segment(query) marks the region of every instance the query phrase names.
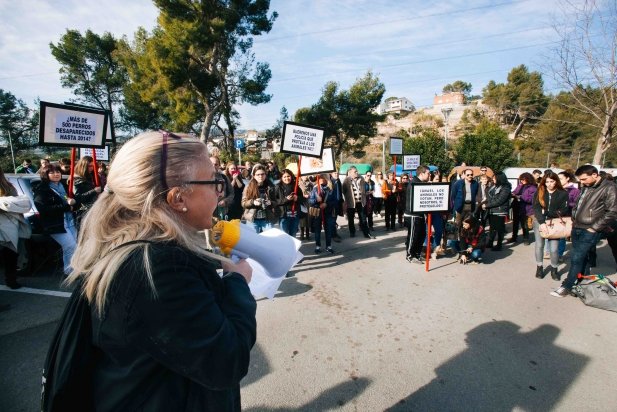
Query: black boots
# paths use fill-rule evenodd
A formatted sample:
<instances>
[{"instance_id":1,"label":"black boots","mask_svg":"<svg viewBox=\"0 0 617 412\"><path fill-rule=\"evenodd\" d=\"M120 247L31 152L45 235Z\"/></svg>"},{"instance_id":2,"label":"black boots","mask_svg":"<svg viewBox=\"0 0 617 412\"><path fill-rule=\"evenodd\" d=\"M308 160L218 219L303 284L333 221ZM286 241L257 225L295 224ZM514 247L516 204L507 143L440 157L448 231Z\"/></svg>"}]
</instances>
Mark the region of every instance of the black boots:
<instances>
[{"instance_id":1,"label":"black boots","mask_svg":"<svg viewBox=\"0 0 617 412\"><path fill-rule=\"evenodd\" d=\"M539 279L542 279L544 276L544 271L542 266L537 266L535 277Z\"/></svg>"},{"instance_id":2,"label":"black boots","mask_svg":"<svg viewBox=\"0 0 617 412\"><path fill-rule=\"evenodd\" d=\"M558 269L556 267L552 267L552 265L550 269L551 277L552 279L558 281L560 280L560 277L558 273Z\"/></svg>"}]
</instances>

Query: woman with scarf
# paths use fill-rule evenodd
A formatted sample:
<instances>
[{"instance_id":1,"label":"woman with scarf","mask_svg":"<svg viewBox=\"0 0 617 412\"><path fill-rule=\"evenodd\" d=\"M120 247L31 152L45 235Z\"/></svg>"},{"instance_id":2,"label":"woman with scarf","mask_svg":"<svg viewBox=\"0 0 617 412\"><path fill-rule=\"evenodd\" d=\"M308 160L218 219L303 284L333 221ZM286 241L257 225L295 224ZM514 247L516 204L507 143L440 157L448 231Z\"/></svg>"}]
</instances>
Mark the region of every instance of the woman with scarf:
<instances>
[{"instance_id":1,"label":"woman with scarf","mask_svg":"<svg viewBox=\"0 0 617 412\"><path fill-rule=\"evenodd\" d=\"M34 193L34 199L36 207L40 214L40 218L44 233L48 234L61 246L63 254L63 270L65 275L70 274L71 270L70 262L76 247L77 241L77 233L76 222L73 214L73 210L77 210L80 205L77 200L69 197L67 188L62 181L62 176L60 167L55 164L50 164L39 171L41 182L36 189Z\"/></svg>"},{"instance_id":2,"label":"woman with scarf","mask_svg":"<svg viewBox=\"0 0 617 412\"><path fill-rule=\"evenodd\" d=\"M298 229L299 223L300 206L304 198L300 189L295 187L295 178L290 170L283 169L280 180L276 187L275 193L276 201L279 206L279 214L280 218L279 223L281 230L293 237L295 237Z\"/></svg>"},{"instance_id":3,"label":"woman with scarf","mask_svg":"<svg viewBox=\"0 0 617 412\"><path fill-rule=\"evenodd\" d=\"M244 190L241 203L244 210L243 218L252 225L257 233L261 233L265 230L272 228L278 219L276 215L276 200L274 186L267 177L267 172L264 166L258 165L253 168L252 178Z\"/></svg>"},{"instance_id":4,"label":"woman with scarf","mask_svg":"<svg viewBox=\"0 0 617 412\"><path fill-rule=\"evenodd\" d=\"M334 190L332 182L326 174L322 174L318 176L316 184L309 197L309 206L319 208L321 211L320 215L312 218L315 231L315 241L316 245L315 252L317 254L321 253L321 229L323 224L325 233L326 251L332 254L334 254L331 244L332 237L337 214L337 206L338 202L333 192Z\"/></svg>"},{"instance_id":5,"label":"woman with scarf","mask_svg":"<svg viewBox=\"0 0 617 412\"><path fill-rule=\"evenodd\" d=\"M484 228L481 226L476 218L472 216L467 216L462 222L459 234L459 245L460 249L459 254L459 262L465 264L470 261L473 263L481 263L482 259L481 258L485 242L483 240L484 232Z\"/></svg>"}]
</instances>

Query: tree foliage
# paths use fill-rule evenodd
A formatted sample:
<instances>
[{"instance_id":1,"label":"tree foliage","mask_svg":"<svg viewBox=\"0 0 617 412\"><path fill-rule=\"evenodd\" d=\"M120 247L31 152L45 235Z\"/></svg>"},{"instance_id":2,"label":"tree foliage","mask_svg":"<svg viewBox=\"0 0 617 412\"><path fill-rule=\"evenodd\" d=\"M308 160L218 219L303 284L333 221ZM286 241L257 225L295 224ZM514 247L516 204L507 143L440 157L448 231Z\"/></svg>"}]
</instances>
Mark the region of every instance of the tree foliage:
<instances>
[{"instance_id":1,"label":"tree foliage","mask_svg":"<svg viewBox=\"0 0 617 412\"><path fill-rule=\"evenodd\" d=\"M38 111L31 111L23 101L17 98L10 92L0 89L0 133L8 148L12 144L14 152L18 152L33 147L38 141Z\"/></svg>"},{"instance_id":2,"label":"tree foliage","mask_svg":"<svg viewBox=\"0 0 617 412\"><path fill-rule=\"evenodd\" d=\"M506 132L497 124L484 120L476 128L473 133L463 135L457 142L454 147L454 151L456 162L460 164L464 162L469 165L485 165L491 167L493 170L498 171L516 164L516 160L514 157L514 146L512 141L508 137Z\"/></svg>"},{"instance_id":3,"label":"tree foliage","mask_svg":"<svg viewBox=\"0 0 617 412\"><path fill-rule=\"evenodd\" d=\"M469 98L472 88L473 88L471 83L466 82L458 80L450 84L445 85L442 90L443 93L459 92L463 93L466 98Z\"/></svg>"},{"instance_id":4,"label":"tree foliage","mask_svg":"<svg viewBox=\"0 0 617 412\"><path fill-rule=\"evenodd\" d=\"M497 114L501 123L505 124L516 125L512 134L513 139L520 134L524 125L529 122L536 122L546 109L549 99L544 95L542 75L538 72L530 72L525 65L521 65L512 69L508 75L507 79L507 83L497 83L491 80L483 90L483 103L491 107Z\"/></svg>"},{"instance_id":5,"label":"tree foliage","mask_svg":"<svg viewBox=\"0 0 617 412\"><path fill-rule=\"evenodd\" d=\"M403 141L403 149L406 154L420 155L421 163L425 165L434 165L438 166L440 170L448 172L453 166L453 162L448 156L444 144L444 140L435 129L424 129L419 136L413 137L406 137L406 132L401 135L405 137Z\"/></svg>"},{"instance_id":6,"label":"tree foliage","mask_svg":"<svg viewBox=\"0 0 617 412\"><path fill-rule=\"evenodd\" d=\"M119 43L111 34L107 32L100 36L87 29L85 36L76 30L68 30L57 44L50 43L51 53L60 64L61 82L63 87L71 89L78 98L79 102L95 106L102 109L113 111L114 106L122 102L123 98L123 90L128 81L127 73L124 67L118 60L115 55Z\"/></svg>"},{"instance_id":7,"label":"tree foliage","mask_svg":"<svg viewBox=\"0 0 617 412\"><path fill-rule=\"evenodd\" d=\"M272 74L267 63L256 63L252 51L252 37L269 32L276 17L276 11L268 16L269 0L205 0L198 2L187 0L154 0L160 11L159 24L151 34L140 31L132 46L126 45L123 54L133 86L133 91L139 94L139 99L157 109L170 127L180 130L185 130L200 127L202 140L207 140L212 126L217 116L224 121L232 136L238 115L233 106L244 103L257 104L268 102L271 96L264 92Z\"/></svg>"},{"instance_id":8,"label":"tree foliage","mask_svg":"<svg viewBox=\"0 0 617 412\"><path fill-rule=\"evenodd\" d=\"M549 68L556 80L570 92L573 100L571 107L591 115L598 134L593 161L594 164L600 164L603 153L610 147L614 132L614 124L617 113L617 97L615 88L617 83L617 4L613 1L589 0L583 3L568 2L562 10L563 18L554 26L559 38L558 46L554 48L553 53L558 62Z\"/></svg>"},{"instance_id":9,"label":"tree foliage","mask_svg":"<svg viewBox=\"0 0 617 412\"><path fill-rule=\"evenodd\" d=\"M369 139L376 135L376 123L383 120L384 116L374 113L373 109L380 103L385 92L385 87L378 78L369 71L361 78L357 79L348 90L341 89L337 82L329 82L324 86L322 94L318 102L309 108L299 109L294 115L294 121L325 128L326 145L334 148L335 156L342 152L359 153L369 144Z\"/></svg>"}]
</instances>

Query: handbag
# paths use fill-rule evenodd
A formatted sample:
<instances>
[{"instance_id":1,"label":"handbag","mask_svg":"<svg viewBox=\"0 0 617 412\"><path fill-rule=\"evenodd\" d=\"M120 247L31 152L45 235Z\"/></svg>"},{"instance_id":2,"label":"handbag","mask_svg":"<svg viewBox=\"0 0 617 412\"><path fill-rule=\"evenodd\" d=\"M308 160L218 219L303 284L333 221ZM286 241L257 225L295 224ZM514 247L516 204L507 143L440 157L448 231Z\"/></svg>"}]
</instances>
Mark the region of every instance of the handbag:
<instances>
[{"instance_id":1,"label":"handbag","mask_svg":"<svg viewBox=\"0 0 617 412\"><path fill-rule=\"evenodd\" d=\"M309 207L309 215L313 217L317 217L320 216L321 213L321 209L318 207L311 207L313 206Z\"/></svg>"},{"instance_id":2,"label":"handbag","mask_svg":"<svg viewBox=\"0 0 617 412\"><path fill-rule=\"evenodd\" d=\"M86 411L95 410L93 392L93 370L99 350L92 343L92 327L90 306L83 294L79 283L73 292L62 316L48 351L42 375L41 412L77 410Z\"/></svg>"},{"instance_id":3,"label":"handbag","mask_svg":"<svg viewBox=\"0 0 617 412\"><path fill-rule=\"evenodd\" d=\"M550 219L545 222L544 231L541 225L539 231L542 238L549 239L559 239L569 237L571 233L572 227L572 221L571 217L565 217L559 216L558 218Z\"/></svg>"}]
</instances>

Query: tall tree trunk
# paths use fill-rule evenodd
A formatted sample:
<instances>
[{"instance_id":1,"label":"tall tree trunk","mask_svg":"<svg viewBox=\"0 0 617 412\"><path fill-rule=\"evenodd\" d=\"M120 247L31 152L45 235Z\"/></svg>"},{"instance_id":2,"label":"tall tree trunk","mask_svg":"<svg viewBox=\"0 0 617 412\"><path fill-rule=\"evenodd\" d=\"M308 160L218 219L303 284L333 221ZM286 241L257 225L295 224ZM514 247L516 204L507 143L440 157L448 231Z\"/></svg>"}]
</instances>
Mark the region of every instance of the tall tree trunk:
<instances>
[{"instance_id":1,"label":"tall tree trunk","mask_svg":"<svg viewBox=\"0 0 617 412\"><path fill-rule=\"evenodd\" d=\"M593 160L593 164L601 164L602 159L602 155L607 151L611 144L611 140L614 123L614 117L617 110L617 100L608 109L608 113L605 113L605 118L603 126L601 131L601 135L598 139L594 156Z\"/></svg>"},{"instance_id":2,"label":"tall tree trunk","mask_svg":"<svg viewBox=\"0 0 617 412\"><path fill-rule=\"evenodd\" d=\"M200 136L200 140L205 143L208 141L211 127L213 123L214 115L215 115L214 111L206 110L206 113Z\"/></svg>"},{"instance_id":3,"label":"tall tree trunk","mask_svg":"<svg viewBox=\"0 0 617 412\"><path fill-rule=\"evenodd\" d=\"M522 130L522 129L524 125L528 119L527 117L523 117L517 126L512 134L510 134L509 138L512 139L516 139Z\"/></svg>"}]
</instances>

